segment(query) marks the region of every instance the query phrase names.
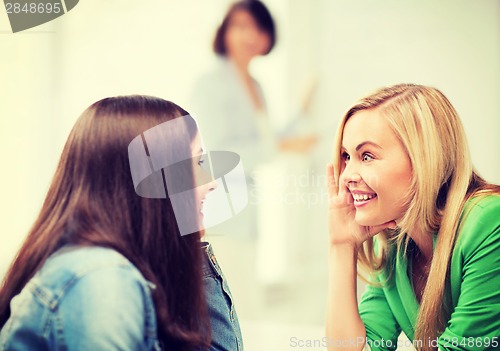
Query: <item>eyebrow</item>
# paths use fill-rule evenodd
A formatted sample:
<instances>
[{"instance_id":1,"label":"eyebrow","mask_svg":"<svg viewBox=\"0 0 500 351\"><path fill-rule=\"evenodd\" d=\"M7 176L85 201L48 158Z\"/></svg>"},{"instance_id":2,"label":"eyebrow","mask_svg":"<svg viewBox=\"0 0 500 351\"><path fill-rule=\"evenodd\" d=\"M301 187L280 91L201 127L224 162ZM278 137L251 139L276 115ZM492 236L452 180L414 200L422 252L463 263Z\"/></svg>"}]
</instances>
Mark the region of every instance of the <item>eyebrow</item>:
<instances>
[{"instance_id":1,"label":"eyebrow","mask_svg":"<svg viewBox=\"0 0 500 351\"><path fill-rule=\"evenodd\" d=\"M379 149L383 149L382 147L375 143L370 141L365 141L356 146L358 147L354 150L359 151L363 146L367 145L371 145ZM342 149L344 150L348 150L343 146L342 144Z\"/></svg>"}]
</instances>

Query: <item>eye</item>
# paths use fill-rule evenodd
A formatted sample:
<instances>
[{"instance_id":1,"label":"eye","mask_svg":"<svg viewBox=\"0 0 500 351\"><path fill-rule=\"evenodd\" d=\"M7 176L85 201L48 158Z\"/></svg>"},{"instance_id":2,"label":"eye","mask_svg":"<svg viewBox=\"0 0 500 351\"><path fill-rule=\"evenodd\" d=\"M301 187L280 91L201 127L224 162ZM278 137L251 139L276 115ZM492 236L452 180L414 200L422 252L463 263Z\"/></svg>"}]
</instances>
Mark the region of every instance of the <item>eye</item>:
<instances>
[{"instance_id":1,"label":"eye","mask_svg":"<svg viewBox=\"0 0 500 351\"><path fill-rule=\"evenodd\" d=\"M203 165L205 162L206 158L206 154L200 153L198 156L198 160L197 162L198 166L203 167Z\"/></svg>"},{"instance_id":2,"label":"eye","mask_svg":"<svg viewBox=\"0 0 500 351\"><path fill-rule=\"evenodd\" d=\"M350 155L346 152L345 151L341 153L341 158L344 162L348 162L350 159Z\"/></svg>"},{"instance_id":3,"label":"eye","mask_svg":"<svg viewBox=\"0 0 500 351\"><path fill-rule=\"evenodd\" d=\"M363 163L364 162L368 162L374 160L374 158L371 154L367 153L363 153L362 156Z\"/></svg>"}]
</instances>

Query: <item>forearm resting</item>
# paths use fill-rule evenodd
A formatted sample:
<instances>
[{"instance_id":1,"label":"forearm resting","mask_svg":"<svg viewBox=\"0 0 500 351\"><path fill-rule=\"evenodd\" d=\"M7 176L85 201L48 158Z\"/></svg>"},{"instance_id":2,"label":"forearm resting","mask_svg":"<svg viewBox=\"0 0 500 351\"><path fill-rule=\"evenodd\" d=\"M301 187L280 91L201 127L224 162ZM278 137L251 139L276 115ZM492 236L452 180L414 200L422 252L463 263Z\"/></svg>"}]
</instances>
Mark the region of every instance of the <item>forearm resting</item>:
<instances>
[{"instance_id":1,"label":"forearm resting","mask_svg":"<svg viewBox=\"0 0 500 351\"><path fill-rule=\"evenodd\" d=\"M362 350L364 346L364 342L366 333L364 325L359 315L356 294L356 275L357 270L356 265L356 253L354 247L347 245L336 245L331 248L329 254L329 283L327 308L326 331L328 350Z\"/></svg>"}]
</instances>

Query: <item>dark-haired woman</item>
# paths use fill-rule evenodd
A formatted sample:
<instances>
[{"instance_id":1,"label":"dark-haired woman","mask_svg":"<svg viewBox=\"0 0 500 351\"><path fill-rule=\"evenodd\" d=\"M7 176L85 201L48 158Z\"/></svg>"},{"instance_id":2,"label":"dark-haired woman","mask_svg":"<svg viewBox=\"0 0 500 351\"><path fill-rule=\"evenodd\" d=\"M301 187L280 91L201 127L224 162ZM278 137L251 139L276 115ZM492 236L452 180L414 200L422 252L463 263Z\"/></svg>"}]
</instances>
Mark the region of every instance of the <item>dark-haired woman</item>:
<instances>
[{"instance_id":1,"label":"dark-haired woman","mask_svg":"<svg viewBox=\"0 0 500 351\"><path fill-rule=\"evenodd\" d=\"M0 349L5 350L204 350L236 350L240 340L236 338L237 322L229 321L229 313L226 301L230 295L229 290L222 291L223 275L208 244L200 245L203 201L205 197L215 186L214 181L195 186L195 176L202 162L194 162L189 170L191 177L184 177L183 184L194 190L189 200L195 209L189 214L194 232L179 225L179 216L165 180L164 164L156 168L154 159L196 160L201 157L201 141L195 121L186 111L173 103L157 98L141 96L130 96L103 99L90 106L77 121L67 141L54 177L39 215L3 282L0 292ZM132 140L139 141L139 152L131 152ZM137 174L148 181L136 184ZM162 196L153 194L158 189Z\"/></svg>"},{"instance_id":2,"label":"dark-haired woman","mask_svg":"<svg viewBox=\"0 0 500 351\"><path fill-rule=\"evenodd\" d=\"M195 112L203 113L203 117L199 121L201 129L206 128L204 136L205 141L211 149L236 151L242 158L247 172L252 172L258 164L270 159L276 148L266 110L266 104L260 84L250 75L249 66L252 60L256 57L268 54L274 46L276 37L274 22L269 11L262 2L255 0L243 0L232 4L216 32L213 48L218 57L216 66L200 78L194 89L191 108Z\"/></svg>"},{"instance_id":3,"label":"dark-haired woman","mask_svg":"<svg viewBox=\"0 0 500 351\"><path fill-rule=\"evenodd\" d=\"M273 130L269 117L263 92L259 82L252 77L249 67L253 59L270 53L276 43L276 33L275 24L270 12L262 2L257 0L242 0L234 3L230 6L215 34L213 49L217 56L217 64L198 80L193 90L190 109L195 113L199 112L202 117L198 120L204 133L204 139L208 147L215 150L230 150L238 153L243 160L251 191L252 199L246 211L231 223L231 228L217 227L218 230L250 236L256 235L256 210L253 205L258 195L253 185L255 181L254 175L258 167L275 160L279 151L302 153L308 151L315 142L315 136L297 136L297 127L303 119L295 118L283 130L277 131Z\"/></svg>"}]
</instances>

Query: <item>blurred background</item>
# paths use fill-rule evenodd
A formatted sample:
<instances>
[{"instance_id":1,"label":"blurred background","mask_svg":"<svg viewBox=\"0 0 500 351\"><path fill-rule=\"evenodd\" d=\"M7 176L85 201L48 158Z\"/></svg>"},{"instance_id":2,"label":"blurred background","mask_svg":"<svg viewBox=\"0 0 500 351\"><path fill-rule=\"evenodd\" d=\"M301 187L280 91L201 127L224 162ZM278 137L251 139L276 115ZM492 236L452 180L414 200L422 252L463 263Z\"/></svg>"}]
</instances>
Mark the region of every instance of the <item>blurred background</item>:
<instances>
[{"instance_id":1,"label":"blurred background","mask_svg":"<svg viewBox=\"0 0 500 351\"><path fill-rule=\"evenodd\" d=\"M251 74L261 83L272 125L278 129L286 125L299 109L307 122L299 133L315 134L318 142L303 154L281 154L260 172L256 222L258 234L231 235L230 227L212 228L207 233L231 286L247 350L294 350L299 348L299 340L316 340L322 338L327 286L326 246L327 242L325 164L331 160L331 148L338 120L356 99L380 86L408 82L436 86L447 96L458 111L465 126L476 169L489 181L500 183L500 31L500 0L399 1L393 0L264 0L277 25L277 45L269 55L254 60L250 67ZM2 196L0 202L0 278L4 274L40 208L66 138L78 115L93 102L107 96L127 94L148 94L171 100L189 110L193 87L201 75L213 65L215 56L211 48L214 34L231 1L222 0L83 0L71 11L52 22L12 35L6 12L0 10L0 144ZM321 350L312 345L306 350Z\"/></svg>"}]
</instances>

